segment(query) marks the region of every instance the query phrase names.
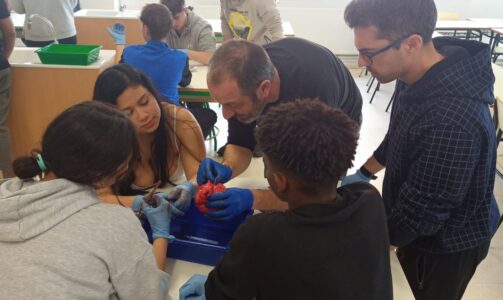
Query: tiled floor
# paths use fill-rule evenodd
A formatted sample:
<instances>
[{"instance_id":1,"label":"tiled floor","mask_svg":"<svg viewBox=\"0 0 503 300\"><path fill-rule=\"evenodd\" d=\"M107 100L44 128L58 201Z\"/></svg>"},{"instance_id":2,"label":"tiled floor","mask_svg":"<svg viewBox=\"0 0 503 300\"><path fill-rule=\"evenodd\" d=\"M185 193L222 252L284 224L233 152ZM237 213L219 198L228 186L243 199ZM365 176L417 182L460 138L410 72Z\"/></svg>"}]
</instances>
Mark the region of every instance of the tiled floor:
<instances>
[{"instance_id":1,"label":"tiled floor","mask_svg":"<svg viewBox=\"0 0 503 300\"><path fill-rule=\"evenodd\" d=\"M357 83L360 88L364 101L363 108L363 121L361 130L359 143L353 169L362 165L380 143L387 129L389 121L389 113L384 112L393 91L394 83L382 85L380 91L378 91L372 104L369 104L371 93L367 94L366 89L367 77L358 77L360 70L353 70L353 74ZM470 300L490 300L503 299L503 229L500 229L493 239L489 253L487 257L479 266L465 293L463 299ZM224 145L226 141L227 131L227 123L222 116L219 108L217 104L211 104L211 107L219 113L217 126L219 127L220 133L217 139L219 146ZM263 167L261 159L255 158L249 168L241 177L256 177L263 178ZM497 175L494 192L500 208L503 213L503 180ZM376 174L380 177L372 183L381 191L383 174ZM215 154L210 150L213 148L207 145L210 157ZM263 186L267 184L264 179ZM257 181L252 181L255 185Z\"/></svg>"}]
</instances>

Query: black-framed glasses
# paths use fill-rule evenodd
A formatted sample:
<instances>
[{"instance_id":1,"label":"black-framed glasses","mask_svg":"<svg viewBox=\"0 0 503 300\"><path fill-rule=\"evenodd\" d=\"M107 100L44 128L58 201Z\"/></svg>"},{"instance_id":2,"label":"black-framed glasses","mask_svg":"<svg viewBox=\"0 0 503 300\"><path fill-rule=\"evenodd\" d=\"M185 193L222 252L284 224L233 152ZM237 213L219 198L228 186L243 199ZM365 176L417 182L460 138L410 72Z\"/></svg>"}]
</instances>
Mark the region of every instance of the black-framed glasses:
<instances>
[{"instance_id":1,"label":"black-framed glasses","mask_svg":"<svg viewBox=\"0 0 503 300\"><path fill-rule=\"evenodd\" d=\"M362 53L363 52L360 52L360 56L364 59L367 64L367 67L373 64L373 58L385 52L390 49L398 46L404 40L410 36L411 35L406 35L392 42L388 45L382 48L375 51Z\"/></svg>"}]
</instances>

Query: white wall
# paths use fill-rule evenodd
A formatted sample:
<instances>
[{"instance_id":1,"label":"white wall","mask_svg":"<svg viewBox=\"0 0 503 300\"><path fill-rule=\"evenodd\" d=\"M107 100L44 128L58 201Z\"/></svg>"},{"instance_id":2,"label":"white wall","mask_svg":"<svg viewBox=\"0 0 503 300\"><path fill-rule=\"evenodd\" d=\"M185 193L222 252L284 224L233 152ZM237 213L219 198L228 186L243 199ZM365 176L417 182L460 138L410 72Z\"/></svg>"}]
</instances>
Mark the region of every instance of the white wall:
<instances>
[{"instance_id":1,"label":"white wall","mask_svg":"<svg viewBox=\"0 0 503 300\"><path fill-rule=\"evenodd\" d=\"M103 9L112 9L114 8L112 0L80 0L81 8Z\"/></svg>"},{"instance_id":2,"label":"white wall","mask_svg":"<svg viewBox=\"0 0 503 300\"><path fill-rule=\"evenodd\" d=\"M353 38L351 30L348 29L343 19L344 8L351 0L279 0L278 6L280 10L283 20L290 21L296 35L302 37L312 40L327 47L337 54L341 55L348 54L356 54L353 44ZM438 11L451 12L458 12L461 18L474 17L486 17L503 18L503 0L437 0L436 2ZM195 6L196 13L206 18L219 18L219 0L185 0L191 5ZM114 8L114 0L81 0L82 8ZM128 9L141 9L145 3L158 2L153 0L123 0Z\"/></svg>"}]
</instances>

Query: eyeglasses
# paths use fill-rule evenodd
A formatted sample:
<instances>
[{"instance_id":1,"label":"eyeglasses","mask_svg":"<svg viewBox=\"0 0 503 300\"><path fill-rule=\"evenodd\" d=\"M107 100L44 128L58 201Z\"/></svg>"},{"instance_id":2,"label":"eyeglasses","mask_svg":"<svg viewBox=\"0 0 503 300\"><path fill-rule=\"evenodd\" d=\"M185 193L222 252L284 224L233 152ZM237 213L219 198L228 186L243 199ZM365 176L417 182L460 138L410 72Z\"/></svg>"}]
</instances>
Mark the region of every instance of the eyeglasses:
<instances>
[{"instance_id":1,"label":"eyeglasses","mask_svg":"<svg viewBox=\"0 0 503 300\"><path fill-rule=\"evenodd\" d=\"M364 53L360 52L360 56L365 60L366 64L367 68L368 67L373 64L373 58L392 48L399 46L401 42L410 36L411 35L406 35L392 42L388 45L378 50L371 52L366 52Z\"/></svg>"}]
</instances>

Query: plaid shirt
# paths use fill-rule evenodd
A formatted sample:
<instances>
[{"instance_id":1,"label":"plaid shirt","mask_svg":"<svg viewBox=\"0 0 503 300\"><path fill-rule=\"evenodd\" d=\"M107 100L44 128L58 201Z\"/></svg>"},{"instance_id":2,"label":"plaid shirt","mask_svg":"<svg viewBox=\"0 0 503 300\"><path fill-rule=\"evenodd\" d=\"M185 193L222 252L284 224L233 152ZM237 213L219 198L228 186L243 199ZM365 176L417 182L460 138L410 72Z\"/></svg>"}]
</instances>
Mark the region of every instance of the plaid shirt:
<instances>
[{"instance_id":1,"label":"plaid shirt","mask_svg":"<svg viewBox=\"0 0 503 300\"><path fill-rule=\"evenodd\" d=\"M403 82L398 83L396 101L393 108L389 128L384 140L374 153L374 157L386 167L383 188L383 196L387 212L391 243L400 246L407 244L429 253L452 253L476 247L491 237L496 229L499 213L493 193L495 175L496 153L495 131L488 106L494 102L493 89L494 77L491 67L489 47L477 42L457 40L448 38L438 38L434 40L435 46L446 58L434 66L418 81L408 88Z\"/></svg>"}]
</instances>

